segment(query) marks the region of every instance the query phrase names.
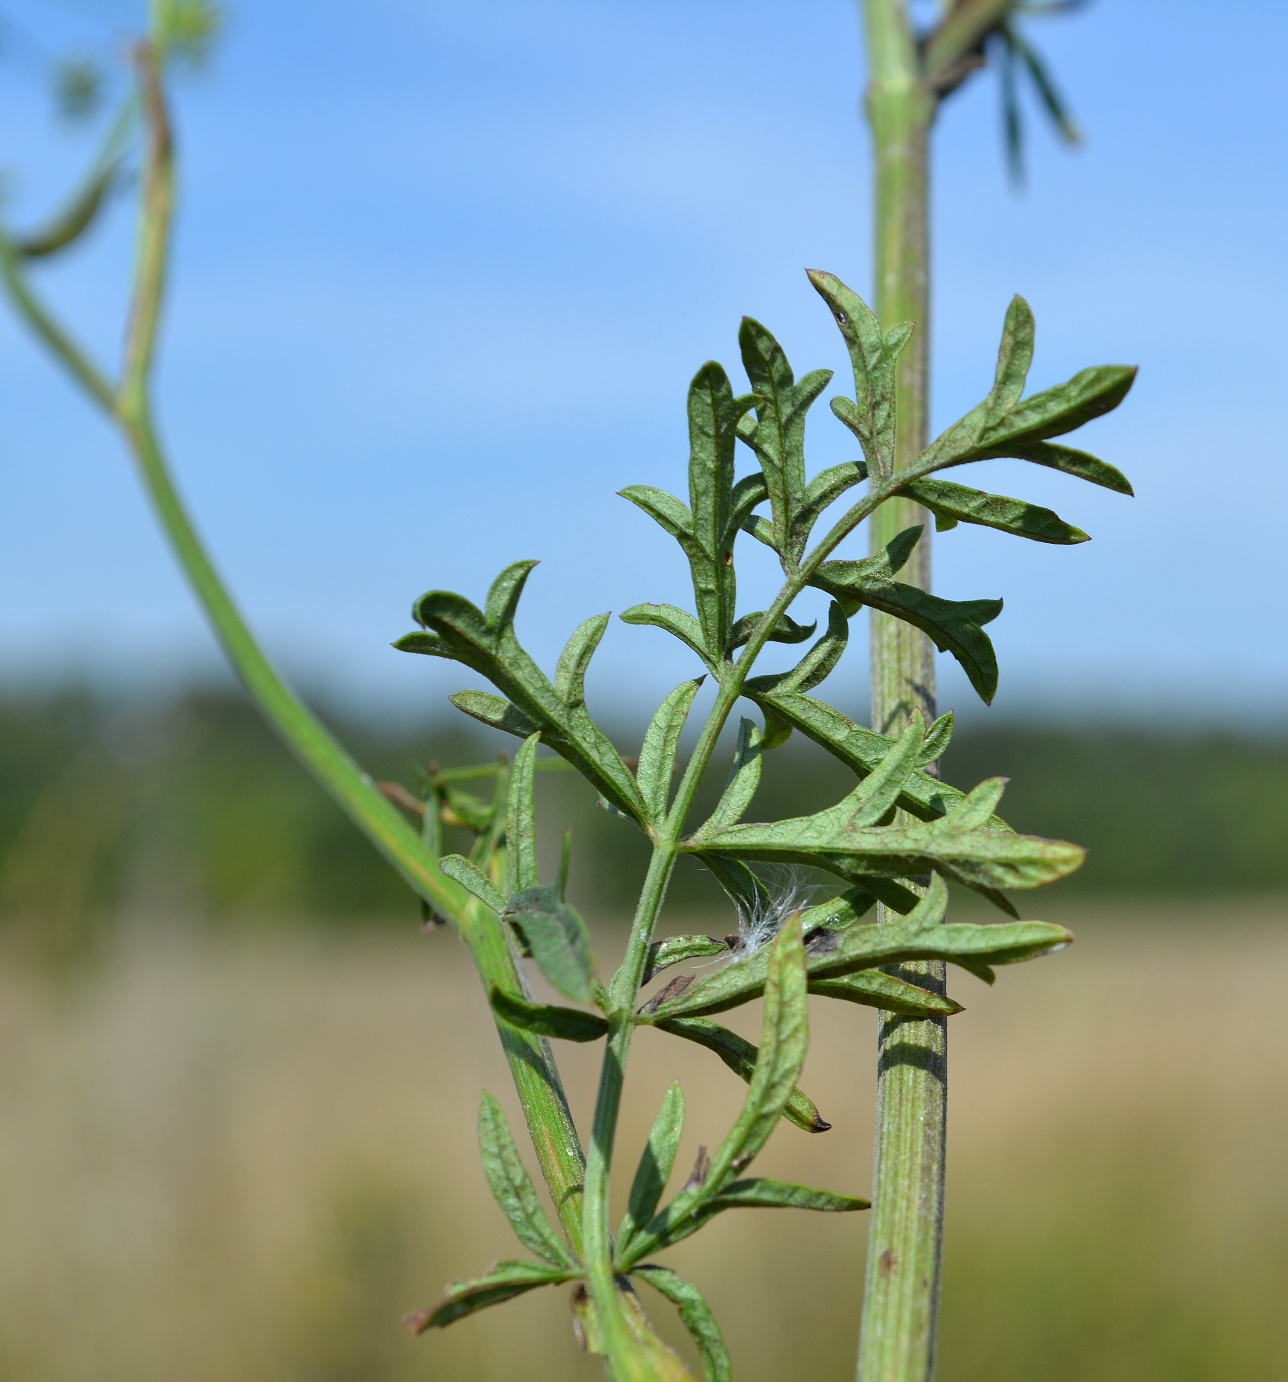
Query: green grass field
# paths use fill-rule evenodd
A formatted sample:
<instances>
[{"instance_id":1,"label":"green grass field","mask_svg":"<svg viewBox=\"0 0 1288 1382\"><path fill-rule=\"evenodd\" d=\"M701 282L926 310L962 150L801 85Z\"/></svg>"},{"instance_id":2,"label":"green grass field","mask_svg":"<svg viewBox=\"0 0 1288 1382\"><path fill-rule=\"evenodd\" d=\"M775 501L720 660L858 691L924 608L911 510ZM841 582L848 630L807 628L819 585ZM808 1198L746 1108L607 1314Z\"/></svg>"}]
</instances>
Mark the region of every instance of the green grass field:
<instances>
[{"instance_id":1,"label":"green grass field","mask_svg":"<svg viewBox=\"0 0 1288 1382\"><path fill-rule=\"evenodd\" d=\"M417 1341L399 1329L400 1314L432 1300L446 1281L521 1252L487 1193L472 1142L479 1089L492 1089L516 1116L504 1066L465 953L449 931L213 933L162 917L129 922L95 968L67 974L7 954L0 975L0 1378L7 1382L361 1382L594 1379L602 1372L574 1347L566 1299L538 1293ZM1061 915L1081 931L1071 951L1002 973L993 991L965 975L952 982L968 1011L952 1021L951 1158L940 1382L1259 1382L1288 1375L1288 1053L1283 992L1288 981L1288 907L1238 902L1187 907L1090 905ZM706 1290L730 1339L740 1382L851 1377L864 1253L864 1218L750 1212L728 1216L668 1259ZM870 1184L874 1025L871 1013L815 1000L813 1048L803 1083L836 1127L816 1138L783 1124L759 1168L859 1194ZM681 1163L724 1131L743 1089L707 1052L641 1033L621 1148L628 1172L668 1081L680 1078L692 1109ZM574 1106L584 1127L595 1074L594 1049L564 1047ZM660 1298L645 1303L675 1338Z\"/></svg>"}]
</instances>

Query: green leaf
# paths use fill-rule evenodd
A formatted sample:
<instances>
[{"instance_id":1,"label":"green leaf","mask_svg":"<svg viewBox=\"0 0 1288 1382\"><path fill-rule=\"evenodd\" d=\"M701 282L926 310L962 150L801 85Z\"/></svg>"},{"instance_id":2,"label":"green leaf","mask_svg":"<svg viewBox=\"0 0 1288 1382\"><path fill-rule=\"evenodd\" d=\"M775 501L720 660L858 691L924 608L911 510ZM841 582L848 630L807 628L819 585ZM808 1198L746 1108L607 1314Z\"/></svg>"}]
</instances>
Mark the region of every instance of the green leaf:
<instances>
[{"instance_id":1,"label":"green leaf","mask_svg":"<svg viewBox=\"0 0 1288 1382\"><path fill-rule=\"evenodd\" d=\"M923 530L918 526L904 531L889 543L884 551L861 561L825 561L810 582L842 603L849 615L865 604L925 631L940 650L951 653L961 665L978 694L987 704L995 694L998 674L994 649L982 627L1001 613L1002 600L950 601L892 579L895 572L901 568Z\"/></svg>"},{"instance_id":2,"label":"green leaf","mask_svg":"<svg viewBox=\"0 0 1288 1382\"><path fill-rule=\"evenodd\" d=\"M1062 97L1049 74L1041 57L1026 41L1015 24L1009 22L1002 26L1015 58L1019 60L1027 71L1040 101L1060 135L1068 144L1080 143L1081 135Z\"/></svg>"},{"instance_id":3,"label":"green leaf","mask_svg":"<svg viewBox=\"0 0 1288 1382\"><path fill-rule=\"evenodd\" d=\"M1041 922L1006 923L986 925L942 923L948 893L941 877L936 875L927 894L905 918L876 925L852 925L840 930L817 929L805 947L809 985L907 960L935 959L990 964L1016 963L1058 949L1071 942L1071 934L1061 927ZM763 992L769 968L765 947L705 977L656 1007L646 1018L657 1026L684 1017L717 1013L749 1002Z\"/></svg>"},{"instance_id":4,"label":"green leaf","mask_svg":"<svg viewBox=\"0 0 1288 1382\"><path fill-rule=\"evenodd\" d=\"M539 882L538 873L534 798L536 753L540 738L539 732L528 737L516 754L509 781L506 822L507 891L511 895L537 887Z\"/></svg>"},{"instance_id":5,"label":"green leaf","mask_svg":"<svg viewBox=\"0 0 1288 1382\"><path fill-rule=\"evenodd\" d=\"M700 1017L688 1017L657 1023L658 1029L705 1047L715 1053L739 1078L749 1083L753 1077L758 1055L758 1047L719 1024ZM781 1116L807 1132L818 1133L829 1130L831 1126L822 1116L814 1102L798 1088L792 1090Z\"/></svg>"},{"instance_id":6,"label":"green leaf","mask_svg":"<svg viewBox=\"0 0 1288 1382\"><path fill-rule=\"evenodd\" d=\"M767 641L788 644L795 644L805 641L813 635L817 626L815 622L807 626L798 623L785 613L776 619ZM764 617L763 610L740 617L735 623L730 635L729 650L733 650L747 643Z\"/></svg>"},{"instance_id":7,"label":"green leaf","mask_svg":"<svg viewBox=\"0 0 1288 1382\"><path fill-rule=\"evenodd\" d=\"M666 492L647 485L631 485L618 493L643 510L680 543L687 557L691 549L693 541L693 515L681 500Z\"/></svg>"},{"instance_id":8,"label":"green leaf","mask_svg":"<svg viewBox=\"0 0 1288 1382\"><path fill-rule=\"evenodd\" d=\"M698 678L683 683L667 696L652 718L640 752L636 777L650 822L660 824L667 814L671 784L681 734L695 696L704 679Z\"/></svg>"},{"instance_id":9,"label":"green leaf","mask_svg":"<svg viewBox=\"0 0 1288 1382\"><path fill-rule=\"evenodd\" d=\"M509 1261L496 1263L483 1277L470 1281L452 1283L442 1301L425 1310L414 1312L403 1319L404 1326L413 1334L420 1334L431 1328L443 1328L457 1320L492 1305L500 1303L543 1285L558 1284L574 1279L576 1274L561 1268L532 1262Z\"/></svg>"},{"instance_id":10,"label":"green leaf","mask_svg":"<svg viewBox=\"0 0 1288 1382\"><path fill-rule=\"evenodd\" d=\"M523 738L539 728L544 742L572 764L618 809L640 821L645 813L634 778L614 746L595 725L582 703L581 682L587 661L602 633L601 618L586 621L573 636L560 667L564 693L550 682L519 643L513 625L518 602L535 561L522 561L505 568L491 585L483 612L462 596L450 592L430 591L417 601L412 614L427 632L409 634L394 645L401 650L452 659L479 671L510 701L524 723ZM466 712L510 730L515 719L502 705L465 698L467 693L454 699Z\"/></svg>"},{"instance_id":11,"label":"green leaf","mask_svg":"<svg viewBox=\"0 0 1288 1382\"><path fill-rule=\"evenodd\" d=\"M487 876L474 863L460 855L445 855L439 862L440 869L446 877L459 884L499 916L505 909L505 901L500 892Z\"/></svg>"},{"instance_id":12,"label":"green leaf","mask_svg":"<svg viewBox=\"0 0 1288 1382\"><path fill-rule=\"evenodd\" d=\"M1119 470L1086 452L1055 443L1038 442L1007 447L1003 455L1025 460L1068 474L1113 491L1130 496L1134 494L1131 484Z\"/></svg>"},{"instance_id":13,"label":"green leaf","mask_svg":"<svg viewBox=\"0 0 1288 1382\"><path fill-rule=\"evenodd\" d=\"M759 785L762 766L762 755L759 730L752 720L743 718L740 722L739 734L730 773L720 799L711 815L696 834L700 836L709 831L718 830L739 820L747 809Z\"/></svg>"},{"instance_id":14,"label":"green leaf","mask_svg":"<svg viewBox=\"0 0 1288 1382\"><path fill-rule=\"evenodd\" d=\"M484 1092L481 1103L478 1130L483 1167L495 1199L510 1222L517 1236L524 1245L557 1268L575 1268L575 1262L542 1210L532 1181L520 1159L503 1111L493 1096Z\"/></svg>"},{"instance_id":15,"label":"green leaf","mask_svg":"<svg viewBox=\"0 0 1288 1382\"><path fill-rule=\"evenodd\" d=\"M826 469L818 474L806 487L802 503L795 516L792 531L793 548L803 552L814 525L823 512L845 492L868 478L868 468L864 462L850 461Z\"/></svg>"},{"instance_id":16,"label":"green leaf","mask_svg":"<svg viewBox=\"0 0 1288 1382\"><path fill-rule=\"evenodd\" d=\"M548 981L564 995L577 1001L587 1002L592 1000L593 959L585 923L575 909L563 899L557 886L529 888L511 897L505 904L503 916L522 932L537 964Z\"/></svg>"},{"instance_id":17,"label":"green leaf","mask_svg":"<svg viewBox=\"0 0 1288 1382\"><path fill-rule=\"evenodd\" d=\"M94 224L122 174L122 160L117 157L92 173L73 195L70 201L44 226L23 236L15 237L13 247L18 256L27 260L50 257L76 243Z\"/></svg>"},{"instance_id":18,"label":"green leaf","mask_svg":"<svg viewBox=\"0 0 1288 1382\"><path fill-rule=\"evenodd\" d=\"M721 1209L729 1207L786 1208L804 1209L822 1212L855 1212L870 1208L869 1201L768 1178L750 1178L732 1183L717 1196L711 1207Z\"/></svg>"},{"instance_id":19,"label":"green leaf","mask_svg":"<svg viewBox=\"0 0 1288 1382\"><path fill-rule=\"evenodd\" d=\"M1033 357L1035 338L1035 322L1031 309L1025 299L1016 294L1008 306L998 355L993 388L985 401L982 422L984 428L995 424L1015 407L1021 399Z\"/></svg>"},{"instance_id":20,"label":"green leaf","mask_svg":"<svg viewBox=\"0 0 1288 1382\"><path fill-rule=\"evenodd\" d=\"M622 1255L621 1268L625 1271L657 1247L676 1242L701 1226L703 1207L752 1161L767 1141L795 1089L808 1046L808 1021L804 953L799 917L794 917L783 926L772 944L760 952L766 954L765 1013L760 1050L742 1113L716 1152L704 1181L681 1192L632 1242Z\"/></svg>"},{"instance_id":21,"label":"green leaf","mask_svg":"<svg viewBox=\"0 0 1288 1382\"><path fill-rule=\"evenodd\" d=\"M964 884L994 889L1039 887L1069 874L1082 864L1086 852L1073 844L958 824L946 816L930 822L910 822L881 827L855 825L853 803L849 798L815 815L765 824L734 825L704 836L697 849L709 849L737 858L820 867L861 882L866 875L890 878L916 877L937 870ZM692 848L686 840L680 848Z\"/></svg>"},{"instance_id":22,"label":"green leaf","mask_svg":"<svg viewBox=\"0 0 1288 1382\"><path fill-rule=\"evenodd\" d=\"M669 604L646 603L631 607L621 613L619 618L627 624L659 627L670 633L691 648L703 661L713 673L719 673L721 665L719 657L708 648L700 626L694 616Z\"/></svg>"},{"instance_id":23,"label":"green leaf","mask_svg":"<svg viewBox=\"0 0 1288 1382\"><path fill-rule=\"evenodd\" d=\"M502 698L485 692L473 691L463 691L449 697L451 703L465 713L491 727L524 739L538 730L536 725L515 706ZM427 635L409 635L399 642L406 643L415 638L431 638L436 636Z\"/></svg>"},{"instance_id":24,"label":"green leaf","mask_svg":"<svg viewBox=\"0 0 1288 1382\"><path fill-rule=\"evenodd\" d=\"M899 323L883 334L875 316L861 298L831 274L813 270L807 272L811 283L828 304L844 338L852 362L856 392L854 401L841 398L833 400L832 411L858 437L872 475L882 479L893 472L896 434L895 375L896 360L912 334L913 323Z\"/></svg>"},{"instance_id":25,"label":"green leaf","mask_svg":"<svg viewBox=\"0 0 1288 1382\"><path fill-rule=\"evenodd\" d=\"M704 1382L732 1382L732 1364L721 1333L707 1304L696 1288L665 1267L655 1264L641 1264L633 1270L676 1306L681 1319L699 1352L704 1367Z\"/></svg>"},{"instance_id":26,"label":"green leaf","mask_svg":"<svg viewBox=\"0 0 1288 1382\"><path fill-rule=\"evenodd\" d=\"M582 1043L599 1040L608 1033L608 1021L600 1015L562 1006L532 1003L514 996L493 985L489 991L489 1001L494 1011L510 1025L545 1036Z\"/></svg>"},{"instance_id":27,"label":"green leaf","mask_svg":"<svg viewBox=\"0 0 1288 1382\"><path fill-rule=\"evenodd\" d=\"M938 760L949 746L955 723L954 713L949 711L937 718L928 729L922 749L918 766L925 766Z\"/></svg>"},{"instance_id":28,"label":"green leaf","mask_svg":"<svg viewBox=\"0 0 1288 1382\"><path fill-rule=\"evenodd\" d=\"M911 1017L951 1016L963 1010L961 1005L948 998L876 969L865 969L837 977L809 981L809 993Z\"/></svg>"},{"instance_id":29,"label":"green leaf","mask_svg":"<svg viewBox=\"0 0 1288 1382\"><path fill-rule=\"evenodd\" d=\"M982 458L1011 454L1006 448L1041 441L1067 433L1111 411L1121 403L1133 384L1137 371L1133 366L1099 366L1081 371L1064 383L1029 397L983 431L977 444Z\"/></svg>"},{"instance_id":30,"label":"green leaf","mask_svg":"<svg viewBox=\"0 0 1288 1382\"><path fill-rule=\"evenodd\" d=\"M698 618L705 646L724 656L734 620L736 589L731 552L736 529L732 525L735 452L738 420L756 401L751 396L735 399L724 369L713 361L700 368L690 386L688 404L690 449L689 484L693 539L688 553Z\"/></svg>"},{"instance_id":31,"label":"green leaf","mask_svg":"<svg viewBox=\"0 0 1288 1382\"><path fill-rule=\"evenodd\" d=\"M743 363L756 398L756 421L744 417L739 427L739 435L752 447L760 461L773 516L771 543L783 557L785 568L791 570L802 556L805 538L798 535L798 516L806 495L804 443L806 413L832 379L831 370L814 371L798 383L780 345L768 330L749 317L744 319L739 335Z\"/></svg>"},{"instance_id":32,"label":"green leaf","mask_svg":"<svg viewBox=\"0 0 1288 1382\"><path fill-rule=\"evenodd\" d=\"M685 1106L682 1091L678 1083L673 1083L667 1093L641 1156L631 1187L626 1215L621 1224L617 1236L619 1247L625 1246L640 1228L652 1219L671 1175L683 1128Z\"/></svg>"},{"instance_id":33,"label":"green leaf","mask_svg":"<svg viewBox=\"0 0 1288 1382\"><path fill-rule=\"evenodd\" d=\"M650 943L642 984L646 984L660 972L669 967L692 959L707 958L726 953L730 947L725 940L705 935L681 935Z\"/></svg>"},{"instance_id":34,"label":"green leaf","mask_svg":"<svg viewBox=\"0 0 1288 1382\"><path fill-rule=\"evenodd\" d=\"M586 619L576 629L563 650L557 664L554 686L557 696L571 709L581 708L585 702L584 679L590 660L601 641L610 619L609 612Z\"/></svg>"},{"instance_id":35,"label":"green leaf","mask_svg":"<svg viewBox=\"0 0 1288 1382\"><path fill-rule=\"evenodd\" d=\"M758 699L766 695L808 691L825 680L840 660L848 640L848 618L840 602L833 599L829 607L827 630L795 668L788 672L749 678L744 684L744 694Z\"/></svg>"},{"instance_id":36,"label":"green leaf","mask_svg":"<svg viewBox=\"0 0 1288 1382\"><path fill-rule=\"evenodd\" d=\"M1050 509L945 481L927 479L908 484L902 489L905 494L919 501L939 519L988 527L1040 542L1058 545L1074 545L1088 540L1088 535L1080 529L1068 524Z\"/></svg>"}]
</instances>

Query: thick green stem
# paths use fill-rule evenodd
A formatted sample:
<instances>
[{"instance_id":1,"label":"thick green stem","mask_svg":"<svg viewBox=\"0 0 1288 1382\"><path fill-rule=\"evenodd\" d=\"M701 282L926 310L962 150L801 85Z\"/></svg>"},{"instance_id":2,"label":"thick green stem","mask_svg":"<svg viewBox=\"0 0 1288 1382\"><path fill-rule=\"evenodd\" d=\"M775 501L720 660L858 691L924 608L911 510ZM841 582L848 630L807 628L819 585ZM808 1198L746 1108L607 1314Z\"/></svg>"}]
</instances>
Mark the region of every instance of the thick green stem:
<instances>
[{"instance_id":1,"label":"thick green stem","mask_svg":"<svg viewBox=\"0 0 1288 1382\"><path fill-rule=\"evenodd\" d=\"M946 1025L943 1019L913 1020L882 1012L879 1019L874 1192L858 1371L859 1382L923 1382L933 1376L942 1233L947 1090ZM884 326L911 319L918 327L897 368L898 431L896 470L909 466L927 442L929 364L928 219L928 151L936 100L922 78L911 22L903 0L864 0L870 75L867 106L873 141L876 189L876 314ZM916 708L930 721L935 715L934 650L929 638L911 625L874 611L871 615L872 727L887 735L899 734ZM893 498L876 510L871 523L872 549L877 552L902 530L920 523L926 530L899 578L923 589L930 589L930 534L925 511L905 498ZM944 989L944 966L933 963L901 965L892 971L941 993Z\"/></svg>"}]
</instances>

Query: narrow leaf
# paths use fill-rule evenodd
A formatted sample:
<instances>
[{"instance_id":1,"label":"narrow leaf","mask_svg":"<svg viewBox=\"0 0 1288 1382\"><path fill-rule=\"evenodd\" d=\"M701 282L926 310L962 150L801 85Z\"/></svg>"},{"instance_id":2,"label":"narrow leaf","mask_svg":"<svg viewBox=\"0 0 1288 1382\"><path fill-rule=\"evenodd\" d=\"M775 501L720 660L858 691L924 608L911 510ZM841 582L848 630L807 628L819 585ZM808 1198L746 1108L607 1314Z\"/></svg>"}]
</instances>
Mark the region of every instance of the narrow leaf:
<instances>
[{"instance_id":1,"label":"narrow leaf","mask_svg":"<svg viewBox=\"0 0 1288 1382\"><path fill-rule=\"evenodd\" d=\"M723 793L712 814L697 833L699 837L706 832L719 830L738 821L746 811L759 785L762 766L762 755L759 730L753 721L744 718L740 722L739 734L732 766Z\"/></svg>"},{"instance_id":2,"label":"narrow leaf","mask_svg":"<svg viewBox=\"0 0 1288 1382\"><path fill-rule=\"evenodd\" d=\"M571 710L585 705L584 679L590 660L602 639L610 618L608 612L587 619L580 624L567 643L558 661L554 683L556 694Z\"/></svg>"},{"instance_id":3,"label":"narrow leaf","mask_svg":"<svg viewBox=\"0 0 1288 1382\"><path fill-rule=\"evenodd\" d=\"M674 1304L699 1353L704 1369L704 1382L732 1382L732 1364L721 1333L708 1305L696 1288L665 1267L655 1264L641 1264L633 1270Z\"/></svg>"},{"instance_id":4,"label":"narrow leaf","mask_svg":"<svg viewBox=\"0 0 1288 1382\"><path fill-rule=\"evenodd\" d=\"M715 1053L739 1078L749 1083L753 1076L758 1055L758 1047L726 1028L703 1017L676 1018L656 1025L659 1029L705 1047ZM814 1102L798 1088L793 1090L782 1112L782 1116L807 1132L818 1133L829 1130L831 1126L822 1116Z\"/></svg>"},{"instance_id":5,"label":"narrow leaf","mask_svg":"<svg viewBox=\"0 0 1288 1382\"><path fill-rule=\"evenodd\" d=\"M533 734L525 740L515 757L509 780L506 823L506 838L507 890L511 895L538 886L538 876L535 816L535 763L540 734Z\"/></svg>"},{"instance_id":6,"label":"narrow leaf","mask_svg":"<svg viewBox=\"0 0 1288 1382\"><path fill-rule=\"evenodd\" d=\"M649 726L640 752L636 777L651 822L660 823L666 815L669 803L670 789L681 734L694 699L703 679L699 678L683 683L669 694L655 713Z\"/></svg>"},{"instance_id":7,"label":"narrow leaf","mask_svg":"<svg viewBox=\"0 0 1288 1382\"><path fill-rule=\"evenodd\" d=\"M807 626L798 623L786 614L782 614L775 622L767 641L788 644L804 642L812 636L817 626L815 622ZM764 617L764 612L760 611L741 616L732 627L727 651L732 651L747 643Z\"/></svg>"},{"instance_id":8,"label":"narrow leaf","mask_svg":"<svg viewBox=\"0 0 1288 1382\"><path fill-rule=\"evenodd\" d=\"M486 906L499 916L505 909L505 901L500 892L487 876L478 867L462 856L453 854L445 856L440 860L439 867L445 876L458 883Z\"/></svg>"},{"instance_id":9,"label":"narrow leaf","mask_svg":"<svg viewBox=\"0 0 1288 1382\"><path fill-rule=\"evenodd\" d=\"M680 542L687 555L691 549L693 537L693 517L689 509L677 498L664 491L646 485L633 485L619 491L620 495L640 508Z\"/></svg>"},{"instance_id":10,"label":"narrow leaf","mask_svg":"<svg viewBox=\"0 0 1288 1382\"><path fill-rule=\"evenodd\" d=\"M749 678L745 683L745 694L758 696L770 693L805 692L820 684L834 669L845 649L848 639L848 618L840 601L833 600L829 607L827 630L796 667L788 672Z\"/></svg>"},{"instance_id":11,"label":"narrow leaf","mask_svg":"<svg viewBox=\"0 0 1288 1382\"><path fill-rule=\"evenodd\" d=\"M451 703L465 713L491 727L524 739L538 730L537 726L515 706L502 698L485 692L473 691L462 691L448 698ZM422 635L409 635L408 638L416 638Z\"/></svg>"},{"instance_id":12,"label":"narrow leaf","mask_svg":"<svg viewBox=\"0 0 1288 1382\"><path fill-rule=\"evenodd\" d=\"M557 1284L573 1279L573 1274L561 1268L532 1262L498 1262L482 1278L451 1284L442 1300L425 1310L417 1311L405 1317L404 1326L413 1334L420 1334L431 1328L443 1328L461 1318L544 1285Z\"/></svg>"},{"instance_id":13,"label":"narrow leaf","mask_svg":"<svg viewBox=\"0 0 1288 1382\"><path fill-rule=\"evenodd\" d=\"M1088 453L1055 443L1038 442L1016 445L1005 449L1001 454L1030 462L1054 469L1116 492L1131 496L1135 493L1130 483L1121 471Z\"/></svg>"},{"instance_id":14,"label":"narrow leaf","mask_svg":"<svg viewBox=\"0 0 1288 1382\"><path fill-rule=\"evenodd\" d=\"M626 624L655 626L667 631L691 648L713 672L718 672L720 665L719 657L708 648L701 628L694 616L672 605L648 603L634 606L622 612L619 617Z\"/></svg>"},{"instance_id":15,"label":"narrow leaf","mask_svg":"<svg viewBox=\"0 0 1288 1382\"><path fill-rule=\"evenodd\" d=\"M921 503L938 517L992 528L1036 541L1058 545L1075 545L1088 540L1088 534L1067 523L1051 510L1040 506L945 481L926 479L905 486L903 492Z\"/></svg>"},{"instance_id":16,"label":"narrow leaf","mask_svg":"<svg viewBox=\"0 0 1288 1382\"><path fill-rule=\"evenodd\" d=\"M575 1265L563 1242L553 1228L540 1206L533 1183L520 1159L504 1114L499 1104L490 1094L484 1093L481 1102L478 1130L483 1167L495 1198L522 1243L537 1255L559 1268L567 1268Z\"/></svg>"},{"instance_id":17,"label":"narrow leaf","mask_svg":"<svg viewBox=\"0 0 1288 1382\"><path fill-rule=\"evenodd\" d=\"M646 966L642 983L646 984L663 970L675 964L698 958L708 958L726 953L730 947L725 940L705 935L682 935L653 942L649 948Z\"/></svg>"},{"instance_id":18,"label":"narrow leaf","mask_svg":"<svg viewBox=\"0 0 1288 1382\"><path fill-rule=\"evenodd\" d=\"M846 1196L801 1185L767 1178L750 1178L732 1183L716 1197L712 1207L796 1208L824 1212L854 1212L870 1208L870 1202L861 1198Z\"/></svg>"},{"instance_id":19,"label":"narrow leaf","mask_svg":"<svg viewBox=\"0 0 1288 1382\"><path fill-rule=\"evenodd\" d=\"M937 718L928 729L920 756L919 767L925 766L938 760L946 750L950 742L955 723L954 713L949 711Z\"/></svg>"},{"instance_id":20,"label":"narrow leaf","mask_svg":"<svg viewBox=\"0 0 1288 1382\"><path fill-rule=\"evenodd\" d=\"M683 1128L685 1107L682 1091L678 1083L673 1083L667 1093L643 1151L631 1186L627 1212L617 1234L619 1245L626 1245L637 1231L653 1218L671 1175Z\"/></svg>"},{"instance_id":21,"label":"narrow leaf","mask_svg":"<svg viewBox=\"0 0 1288 1382\"><path fill-rule=\"evenodd\" d=\"M489 1001L494 1011L510 1025L545 1036L582 1043L598 1040L607 1034L608 1026L606 1019L597 1014L560 1006L532 1003L518 998L493 985L489 991Z\"/></svg>"},{"instance_id":22,"label":"narrow leaf","mask_svg":"<svg viewBox=\"0 0 1288 1382\"><path fill-rule=\"evenodd\" d=\"M963 1010L961 1005L948 998L876 969L865 969L837 977L825 979L810 979L809 993L916 1018L953 1015Z\"/></svg>"}]
</instances>

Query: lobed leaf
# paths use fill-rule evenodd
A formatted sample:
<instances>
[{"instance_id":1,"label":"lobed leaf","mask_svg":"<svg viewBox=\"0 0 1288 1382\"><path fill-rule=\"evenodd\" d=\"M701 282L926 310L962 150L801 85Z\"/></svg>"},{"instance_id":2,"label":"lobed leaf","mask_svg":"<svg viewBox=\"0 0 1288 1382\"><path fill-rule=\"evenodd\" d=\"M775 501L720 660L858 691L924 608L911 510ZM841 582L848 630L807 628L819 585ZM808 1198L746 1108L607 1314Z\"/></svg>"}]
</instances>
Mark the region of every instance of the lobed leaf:
<instances>
[{"instance_id":1,"label":"lobed leaf","mask_svg":"<svg viewBox=\"0 0 1288 1382\"><path fill-rule=\"evenodd\" d=\"M598 1040L607 1035L609 1022L600 1015L566 1007L528 1002L494 986L489 989L489 1002L494 1011L510 1025L545 1036L582 1043Z\"/></svg>"},{"instance_id":2,"label":"lobed leaf","mask_svg":"<svg viewBox=\"0 0 1288 1382\"><path fill-rule=\"evenodd\" d=\"M410 1332L418 1335L432 1328L443 1328L461 1318L541 1286L561 1283L574 1279L575 1273L556 1266L524 1261L497 1262L483 1277L471 1281L455 1282L449 1286L443 1299L433 1306L406 1316L403 1323Z\"/></svg>"},{"instance_id":3,"label":"lobed leaf","mask_svg":"<svg viewBox=\"0 0 1288 1382\"><path fill-rule=\"evenodd\" d=\"M810 582L840 601L848 615L865 605L918 627L928 635L940 650L951 653L961 665L978 694L987 704L995 694L998 674L994 649L982 626L997 617L1002 608L1002 600L950 601L892 579L905 562L922 531L918 526L904 531L889 543L884 551L861 561L824 561Z\"/></svg>"},{"instance_id":4,"label":"lobed leaf","mask_svg":"<svg viewBox=\"0 0 1288 1382\"><path fill-rule=\"evenodd\" d=\"M574 635L560 664L563 694L546 677L519 643L513 625L518 602L535 561L520 561L504 569L492 584L483 612L459 594L431 590L417 601L412 613L425 631L404 636L394 646L402 650L453 659L481 673L506 697L517 716L504 705L478 699L477 693L465 693L452 699L462 710L508 731L521 730L524 737L539 729L545 742L586 776L616 808L641 821L644 807L633 777L617 750L595 724L584 707L581 684L587 662L602 634L607 615L585 621Z\"/></svg>"},{"instance_id":5,"label":"lobed leaf","mask_svg":"<svg viewBox=\"0 0 1288 1382\"><path fill-rule=\"evenodd\" d=\"M749 1083L753 1076L759 1048L727 1028L701 1017L689 1017L656 1023L659 1029L705 1047L715 1053L739 1078ZM824 1120L815 1103L798 1088L792 1090L781 1116L807 1132L818 1133L829 1130L832 1125Z\"/></svg>"},{"instance_id":6,"label":"lobed leaf","mask_svg":"<svg viewBox=\"0 0 1288 1382\"><path fill-rule=\"evenodd\" d=\"M532 1181L520 1159L503 1111L493 1096L484 1092L481 1103L478 1130L483 1167L495 1198L522 1243L537 1255L559 1269L575 1269L576 1264L542 1210Z\"/></svg>"},{"instance_id":7,"label":"lobed leaf","mask_svg":"<svg viewBox=\"0 0 1288 1382\"><path fill-rule=\"evenodd\" d=\"M639 1264L634 1271L674 1304L699 1353L704 1369L704 1382L732 1382L732 1364L722 1336L709 1307L697 1289L668 1269L657 1264Z\"/></svg>"},{"instance_id":8,"label":"lobed leaf","mask_svg":"<svg viewBox=\"0 0 1288 1382\"><path fill-rule=\"evenodd\" d=\"M548 981L567 997L584 1002L592 1000L593 959L587 929L578 912L564 900L558 886L529 888L513 896L505 903L503 915L524 937L535 961Z\"/></svg>"}]
</instances>

